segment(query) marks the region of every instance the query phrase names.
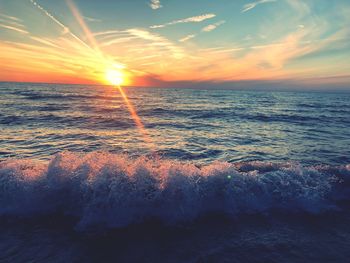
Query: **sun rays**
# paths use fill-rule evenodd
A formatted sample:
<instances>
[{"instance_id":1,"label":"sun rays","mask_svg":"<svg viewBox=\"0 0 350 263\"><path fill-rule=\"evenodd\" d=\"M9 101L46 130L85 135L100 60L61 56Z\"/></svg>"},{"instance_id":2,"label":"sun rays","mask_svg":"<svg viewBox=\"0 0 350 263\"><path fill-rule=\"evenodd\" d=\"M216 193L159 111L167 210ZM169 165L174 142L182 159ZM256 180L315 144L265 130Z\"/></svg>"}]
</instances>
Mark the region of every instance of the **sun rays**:
<instances>
[{"instance_id":1,"label":"sun rays","mask_svg":"<svg viewBox=\"0 0 350 263\"><path fill-rule=\"evenodd\" d=\"M120 85L129 84L129 80L127 71L124 65L112 59L107 53L103 53L100 48L98 42L95 38L78 9L75 5L72 0L65 0L71 12L77 23L81 28L84 35L83 37L79 37L70 30L69 27L64 24L52 15L48 11L33 0L30 1L49 18L64 30L64 33L72 37L74 41L69 41L69 43L74 45L80 54L80 60L75 56L74 61L89 63L84 65L89 67L94 72L95 76L93 76L98 82L115 86L120 93L135 124L147 145L151 146L151 140L135 108ZM49 46L47 49L52 50L61 46L35 37L33 39ZM67 39L61 37L61 41L67 41ZM84 42L85 38L88 42ZM72 48L68 51L72 52ZM59 52L56 51L58 56Z\"/></svg>"},{"instance_id":2,"label":"sun rays","mask_svg":"<svg viewBox=\"0 0 350 263\"><path fill-rule=\"evenodd\" d=\"M121 85L125 83L126 79L126 76L121 69L125 66L116 65L115 63L115 67L109 68L108 67L105 73L105 79L112 85L117 87L124 101L135 124L142 136L144 140L149 147L151 144L151 140L144 126L133 105L122 88ZM92 45L96 53L97 51L97 56L106 61L105 63L109 63L109 60L106 55L102 53L95 38L86 24L78 9L74 4L72 0L66 0L71 11L76 20L82 28L86 38L88 39L90 44Z\"/></svg>"},{"instance_id":3,"label":"sun rays","mask_svg":"<svg viewBox=\"0 0 350 263\"><path fill-rule=\"evenodd\" d=\"M21 1L13 0L6 3L0 13L0 57L3 63L0 80L15 81L110 84L111 80L106 80L106 71L117 65L123 68L123 85L144 86L175 86L179 82L191 85L200 82L217 83L236 82L250 80L302 80L306 78L329 77L348 75L347 70L350 64L342 58L349 56L349 32L348 28L350 9L348 4L327 5L329 12L316 17L311 15L316 1L311 0L307 3L300 0L274 1L253 1L245 6L233 1L231 11L238 14L235 22L231 16L224 15L225 7L218 3L209 8L203 8L200 12L180 13L176 10L170 14L168 7L171 3L161 3L162 8L153 9L133 1L128 1L122 4L117 1L107 1L101 4L70 0L49 2L40 0ZM159 18L148 19L154 11L162 14ZM140 17L131 17L135 8L140 12ZM187 5L202 5L197 1L189 1ZM337 14L337 23L333 23L330 17ZM237 28L237 22L242 22L245 26ZM185 1L179 1L176 5L182 6Z\"/></svg>"},{"instance_id":4,"label":"sun rays","mask_svg":"<svg viewBox=\"0 0 350 263\"><path fill-rule=\"evenodd\" d=\"M124 77L122 73L120 71L113 69L108 69L106 72L106 78L109 83L115 86L120 86L122 85L124 81Z\"/></svg>"}]
</instances>

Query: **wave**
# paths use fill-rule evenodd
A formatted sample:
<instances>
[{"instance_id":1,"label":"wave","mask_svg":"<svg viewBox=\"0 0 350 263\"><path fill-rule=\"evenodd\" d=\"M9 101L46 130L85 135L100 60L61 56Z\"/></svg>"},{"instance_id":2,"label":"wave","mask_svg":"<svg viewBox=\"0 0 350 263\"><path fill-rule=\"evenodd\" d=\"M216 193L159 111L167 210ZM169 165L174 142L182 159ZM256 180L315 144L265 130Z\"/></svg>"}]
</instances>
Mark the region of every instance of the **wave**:
<instances>
[{"instance_id":1,"label":"wave","mask_svg":"<svg viewBox=\"0 0 350 263\"><path fill-rule=\"evenodd\" d=\"M161 159L157 157L134 157L104 152L95 152L87 154L80 154L69 152L65 152L55 155L49 162L21 159L9 159L0 163L0 216L20 216L31 217L58 213L77 218L77 229L85 229L93 226L110 227L121 227L151 219L156 219L166 224L173 224L193 220L203 215L218 213L236 217L241 214L267 213L274 210L289 213L321 213L339 208L338 203L350 200L350 165L338 166L317 165L305 167L297 163L287 162L282 163L260 162L230 163L218 162L204 165Z\"/></svg>"},{"instance_id":2,"label":"wave","mask_svg":"<svg viewBox=\"0 0 350 263\"><path fill-rule=\"evenodd\" d=\"M21 95L24 99L37 101L38 100L78 100L82 99L107 100L120 100L120 97L116 96L108 96L92 94L90 95L73 93L75 94L66 94L46 93L36 92L38 93L32 92L24 92L18 93L17 91L16 95Z\"/></svg>"}]
</instances>

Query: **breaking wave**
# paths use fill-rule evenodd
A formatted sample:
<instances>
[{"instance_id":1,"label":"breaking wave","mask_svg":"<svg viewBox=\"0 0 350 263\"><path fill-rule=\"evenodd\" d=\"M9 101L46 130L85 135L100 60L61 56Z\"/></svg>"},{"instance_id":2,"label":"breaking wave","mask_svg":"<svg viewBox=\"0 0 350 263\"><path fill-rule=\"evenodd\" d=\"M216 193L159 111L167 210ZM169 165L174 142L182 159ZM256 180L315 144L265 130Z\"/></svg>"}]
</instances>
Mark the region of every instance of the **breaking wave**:
<instances>
[{"instance_id":1,"label":"breaking wave","mask_svg":"<svg viewBox=\"0 0 350 263\"><path fill-rule=\"evenodd\" d=\"M96 152L83 155L69 152L56 154L49 162L21 159L10 159L0 163L0 216L38 216L58 213L77 218L77 229L85 229L92 226L113 227L122 227L154 218L166 224L174 224L193 220L203 215L214 213L236 216L242 214L267 213L273 210L289 213L321 213L339 208L338 203L350 200L350 165L338 166L319 165L306 167L296 163L281 163L259 162L233 163L216 162L208 165L200 165L156 158L139 157L135 158L125 155L120 155L103 152Z\"/></svg>"}]
</instances>

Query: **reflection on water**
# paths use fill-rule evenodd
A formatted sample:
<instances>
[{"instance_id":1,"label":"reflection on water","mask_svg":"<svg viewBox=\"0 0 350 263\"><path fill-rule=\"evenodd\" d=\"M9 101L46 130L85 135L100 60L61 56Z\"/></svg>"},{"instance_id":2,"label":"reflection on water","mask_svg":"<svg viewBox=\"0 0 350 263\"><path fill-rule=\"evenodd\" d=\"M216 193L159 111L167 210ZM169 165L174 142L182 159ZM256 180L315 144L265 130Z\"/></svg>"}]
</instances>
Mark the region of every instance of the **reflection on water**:
<instances>
[{"instance_id":1,"label":"reflection on water","mask_svg":"<svg viewBox=\"0 0 350 263\"><path fill-rule=\"evenodd\" d=\"M129 89L124 89L132 102L159 154L168 158L209 162L214 160L237 161L264 160L293 160L308 164L315 163L344 164L350 162L350 94L274 92L235 91L225 90L153 89ZM109 87L41 84L28 84L0 83L0 157L4 158L12 156L45 159L51 158L52 154L66 150L82 152L100 150L115 152L127 152L135 155L148 154L149 147L140 134L118 90Z\"/></svg>"}]
</instances>

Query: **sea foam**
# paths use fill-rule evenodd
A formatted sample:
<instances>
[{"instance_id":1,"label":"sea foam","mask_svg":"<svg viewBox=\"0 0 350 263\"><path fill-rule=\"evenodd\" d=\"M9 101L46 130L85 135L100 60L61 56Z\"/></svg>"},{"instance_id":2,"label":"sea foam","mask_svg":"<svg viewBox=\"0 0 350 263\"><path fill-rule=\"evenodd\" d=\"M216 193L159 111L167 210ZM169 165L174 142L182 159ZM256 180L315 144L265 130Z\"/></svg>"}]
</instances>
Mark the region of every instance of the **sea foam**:
<instances>
[{"instance_id":1,"label":"sea foam","mask_svg":"<svg viewBox=\"0 0 350 263\"><path fill-rule=\"evenodd\" d=\"M120 227L150 219L156 219L166 224L174 224L195 219L202 215L213 213L220 213L230 216L236 216L241 214L264 213L274 210L290 213L300 212L319 213L338 208L337 202L350 200L350 165L333 167L322 165L305 167L296 163L287 162L281 163L259 162L234 163L216 162L206 165L199 165L171 160L143 157L133 158L129 156L98 152L83 154L66 152L55 155L50 162L21 159L10 159L0 163L0 216L20 216L31 217L57 213L78 218L77 228L84 229L91 226Z\"/></svg>"}]
</instances>

